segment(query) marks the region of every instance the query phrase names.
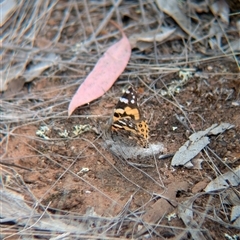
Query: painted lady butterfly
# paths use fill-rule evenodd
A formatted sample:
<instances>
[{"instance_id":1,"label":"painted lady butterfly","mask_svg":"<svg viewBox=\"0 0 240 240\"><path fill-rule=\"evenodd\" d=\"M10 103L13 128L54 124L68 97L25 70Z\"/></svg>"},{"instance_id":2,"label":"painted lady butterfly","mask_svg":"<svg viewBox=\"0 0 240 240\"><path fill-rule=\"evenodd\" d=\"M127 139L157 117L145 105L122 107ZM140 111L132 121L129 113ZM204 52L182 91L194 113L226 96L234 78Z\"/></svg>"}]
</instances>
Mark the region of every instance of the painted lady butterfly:
<instances>
[{"instance_id":1,"label":"painted lady butterfly","mask_svg":"<svg viewBox=\"0 0 240 240\"><path fill-rule=\"evenodd\" d=\"M129 145L140 145L141 147L148 148L149 128L147 122L143 118L140 111L137 101L137 97L136 93L132 87L130 86L119 100L114 110L111 127L111 134L114 141L118 141L119 140L123 143Z\"/></svg>"}]
</instances>

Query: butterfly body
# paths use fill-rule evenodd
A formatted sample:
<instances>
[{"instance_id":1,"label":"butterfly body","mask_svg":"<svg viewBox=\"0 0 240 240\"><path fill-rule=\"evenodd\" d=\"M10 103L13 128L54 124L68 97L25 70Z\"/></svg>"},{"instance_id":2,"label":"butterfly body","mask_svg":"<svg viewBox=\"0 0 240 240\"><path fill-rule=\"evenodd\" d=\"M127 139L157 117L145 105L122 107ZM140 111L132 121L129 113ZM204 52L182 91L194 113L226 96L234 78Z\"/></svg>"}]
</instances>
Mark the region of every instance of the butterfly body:
<instances>
[{"instance_id":1,"label":"butterfly body","mask_svg":"<svg viewBox=\"0 0 240 240\"><path fill-rule=\"evenodd\" d=\"M134 145L139 145L144 148L148 147L149 130L147 122L143 118L140 111L137 100L137 95L135 91L131 86L125 92L118 102L115 108L112 120L111 129L112 137L114 141L119 141L127 145L136 146Z\"/></svg>"}]
</instances>

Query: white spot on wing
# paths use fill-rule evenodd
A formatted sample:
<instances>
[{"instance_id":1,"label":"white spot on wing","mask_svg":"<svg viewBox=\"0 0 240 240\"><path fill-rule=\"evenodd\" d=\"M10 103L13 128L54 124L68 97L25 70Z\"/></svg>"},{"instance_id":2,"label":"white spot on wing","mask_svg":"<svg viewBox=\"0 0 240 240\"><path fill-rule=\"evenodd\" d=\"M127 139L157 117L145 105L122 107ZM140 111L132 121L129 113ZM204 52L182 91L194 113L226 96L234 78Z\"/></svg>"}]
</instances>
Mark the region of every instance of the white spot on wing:
<instances>
[{"instance_id":1,"label":"white spot on wing","mask_svg":"<svg viewBox=\"0 0 240 240\"><path fill-rule=\"evenodd\" d=\"M122 97L118 100L123 103L128 104L128 99Z\"/></svg>"},{"instance_id":2,"label":"white spot on wing","mask_svg":"<svg viewBox=\"0 0 240 240\"><path fill-rule=\"evenodd\" d=\"M126 122L122 121L123 120L118 120L119 124L120 122L121 124L126 126L127 125Z\"/></svg>"},{"instance_id":3,"label":"white spot on wing","mask_svg":"<svg viewBox=\"0 0 240 240\"><path fill-rule=\"evenodd\" d=\"M133 100L132 98L131 103L134 104L135 102L134 98Z\"/></svg>"}]
</instances>

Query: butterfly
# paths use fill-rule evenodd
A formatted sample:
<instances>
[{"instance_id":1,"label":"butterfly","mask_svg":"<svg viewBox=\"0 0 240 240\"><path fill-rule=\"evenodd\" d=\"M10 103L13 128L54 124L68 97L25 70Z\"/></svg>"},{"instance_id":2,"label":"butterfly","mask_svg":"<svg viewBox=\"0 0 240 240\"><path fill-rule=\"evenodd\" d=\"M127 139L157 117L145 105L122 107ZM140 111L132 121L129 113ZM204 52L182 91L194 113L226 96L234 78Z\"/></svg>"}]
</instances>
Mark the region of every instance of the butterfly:
<instances>
[{"instance_id":1,"label":"butterfly","mask_svg":"<svg viewBox=\"0 0 240 240\"><path fill-rule=\"evenodd\" d=\"M136 92L131 85L119 100L114 110L110 128L112 137L114 141L119 141L129 146L136 146L138 145L144 148L148 148L149 131L149 127L147 122L142 116L138 105Z\"/></svg>"}]
</instances>

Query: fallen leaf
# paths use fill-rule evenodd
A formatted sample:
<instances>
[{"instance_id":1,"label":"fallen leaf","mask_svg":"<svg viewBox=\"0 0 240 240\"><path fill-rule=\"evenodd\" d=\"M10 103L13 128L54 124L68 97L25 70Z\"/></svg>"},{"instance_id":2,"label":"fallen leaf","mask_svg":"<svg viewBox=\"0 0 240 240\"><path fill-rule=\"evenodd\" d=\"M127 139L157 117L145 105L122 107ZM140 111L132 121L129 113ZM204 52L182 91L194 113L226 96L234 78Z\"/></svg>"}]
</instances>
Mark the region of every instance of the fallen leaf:
<instances>
[{"instance_id":1,"label":"fallen leaf","mask_svg":"<svg viewBox=\"0 0 240 240\"><path fill-rule=\"evenodd\" d=\"M240 47L240 39L235 39L237 40L230 41L223 47L223 51L224 49L226 53L232 52L239 51Z\"/></svg>"},{"instance_id":2,"label":"fallen leaf","mask_svg":"<svg viewBox=\"0 0 240 240\"><path fill-rule=\"evenodd\" d=\"M237 167L237 168L231 171L229 171L219 176L210 182L204 190L206 191L204 192L209 192L218 190L225 189L229 187L229 185L226 180L227 180L230 182L231 186L238 186L240 183L240 166Z\"/></svg>"},{"instance_id":3,"label":"fallen leaf","mask_svg":"<svg viewBox=\"0 0 240 240\"><path fill-rule=\"evenodd\" d=\"M131 53L131 47L128 39L121 29L118 27L122 34L122 39L110 47L98 61L94 68L87 77L83 83L82 83L70 102L68 110L68 115L70 116L74 110L78 107L90 102L100 97L107 91L108 91L120 75L124 70L129 60Z\"/></svg>"},{"instance_id":4,"label":"fallen leaf","mask_svg":"<svg viewBox=\"0 0 240 240\"><path fill-rule=\"evenodd\" d=\"M240 206L235 206L232 208L231 217L231 221L235 221L236 219L240 218Z\"/></svg>"},{"instance_id":5,"label":"fallen leaf","mask_svg":"<svg viewBox=\"0 0 240 240\"><path fill-rule=\"evenodd\" d=\"M237 188L231 187L227 189L226 189L223 191L221 191L220 196L222 200L222 204L225 204L231 206L240 206L240 199L238 195L240 195L236 192L237 190Z\"/></svg>"},{"instance_id":6,"label":"fallen leaf","mask_svg":"<svg viewBox=\"0 0 240 240\"><path fill-rule=\"evenodd\" d=\"M221 49L221 47L222 43L221 45L222 38L224 35L225 34L221 31L221 27L217 22L213 22L209 25L211 26L209 30L209 32L207 36L211 39L209 39L209 44L211 48L211 49L215 50L213 49Z\"/></svg>"},{"instance_id":7,"label":"fallen leaf","mask_svg":"<svg viewBox=\"0 0 240 240\"><path fill-rule=\"evenodd\" d=\"M227 25L229 22L229 13L230 11L229 6L225 0L220 0L213 2L210 6L211 11L212 11L215 16L219 16L221 18L222 22L226 23Z\"/></svg>"},{"instance_id":8,"label":"fallen leaf","mask_svg":"<svg viewBox=\"0 0 240 240\"><path fill-rule=\"evenodd\" d=\"M195 200L196 197L195 196L185 201L178 205L178 214L179 218L181 218L190 233L191 233L192 239L197 239L202 240L206 239L200 229L201 229L198 223L194 219L194 215L193 204ZM196 230L197 229L199 230Z\"/></svg>"},{"instance_id":9,"label":"fallen leaf","mask_svg":"<svg viewBox=\"0 0 240 240\"><path fill-rule=\"evenodd\" d=\"M30 65L29 62L30 62L29 57L27 53L26 53L19 52L15 54L15 59L25 59L21 62L19 62L13 65L11 62L8 62L6 66L1 70L0 71L0 91L5 91L7 90L10 83L11 82L16 80L17 78L22 77L25 79L25 82L31 82L34 78L39 77L43 71L55 65L60 59L61 58L53 53L48 54L43 57L42 55L43 60L39 61L32 61L35 62ZM29 66L26 68L27 64Z\"/></svg>"},{"instance_id":10,"label":"fallen leaf","mask_svg":"<svg viewBox=\"0 0 240 240\"><path fill-rule=\"evenodd\" d=\"M227 123L223 123L219 124L214 124L210 127L203 131L199 131L195 133L194 133L190 136L188 141L186 141L184 145L180 147L178 151L175 154L172 160L171 165L174 166L184 165L190 161L192 159L205 147L210 143L210 141L208 137L210 135L216 135L220 133L222 133L226 130L234 127L234 125Z\"/></svg>"},{"instance_id":11,"label":"fallen leaf","mask_svg":"<svg viewBox=\"0 0 240 240\"><path fill-rule=\"evenodd\" d=\"M191 169L195 169L200 170L202 169L202 166L201 165L204 160L199 158L197 159L193 159L185 164L184 167Z\"/></svg>"},{"instance_id":12,"label":"fallen leaf","mask_svg":"<svg viewBox=\"0 0 240 240\"><path fill-rule=\"evenodd\" d=\"M189 9L191 12L204 13L202 12L206 13L209 12L208 6L208 2L204 1L199 2L201 1L196 2L192 1L191 1L188 2Z\"/></svg>"},{"instance_id":13,"label":"fallen leaf","mask_svg":"<svg viewBox=\"0 0 240 240\"><path fill-rule=\"evenodd\" d=\"M182 12L178 5L178 1L176 0L167 0L169 1L163 0L155 0L156 4L157 4L158 8L173 18L183 30L191 36L196 39L199 39L199 37L195 32L197 28L197 27L192 21L190 26L189 22L190 24L190 20L186 15L186 14Z\"/></svg>"},{"instance_id":14,"label":"fallen leaf","mask_svg":"<svg viewBox=\"0 0 240 240\"><path fill-rule=\"evenodd\" d=\"M139 41L148 42L154 42L154 41L158 42L162 42L170 36L176 30L174 27L173 29L166 27L161 27L161 29L148 31L149 32L145 32L138 34L133 34L129 39L130 42L132 47L133 48L137 46L137 42Z\"/></svg>"},{"instance_id":15,"label":"fallen leaf","mask_svg":"<svg viewBox=\"0 0 240 240\"><path fill-rule=\"evenodd\" d=\"M147 232L155 231L151 228L151 224L157 224L159 220L160 219L171 213L177 205L177 200L176 196L178 191L185 191L189 188L189 184L188 183L183 181L184 182L174 182L170 184L169 185L164 195L159 195L157 196L162 197L155 202L155 203L150 206L147 207L144 214L143 213L142 219L144 226L139 232L138 231L134 237L134 238L138 239L139 237L140 236Z\"/></svg>"},{"instance_id":16,"label":"fallen leaf","mask_svg":"<svg viewBox=\"0 0 240 240\"><path fill-rule=\"evenodd\" d=\"M25 81L25 79L21 77L16 78L15 80L8 83L7 90L3 92L3 97L6 98L12 97L18 94L22 89L24 85Z\"/></svg>"},{"instance_id":17,"label":"fallen leaf","mask_svg":"<svg viewBox=\"0 0 240 240\"><path fill-rule=\"evenodd\" d=\"M206 187L208 183L208 179L203 179L203 180L195 184L192 188L192 193L195 194L199 193L200 192Z\"/></svg>"},{"instance_id":18,"label":"fallen leaf","mask_svg":"<svg viewBox=\"0 0 240 240\"><path fill-rule=\"evenodd\" d=\"M0 3L1 15L0 22L0 26L1 28L14 13L18 6L16 5L18 4L16 0L9 0L7 1L1 1Z\"/></svg>"},{"instance_id":19,"label":"fallen leaf","mask_svg":"<svg viewBox=\"0 0 240 240\"><path fill-rule=\"evenodd\" d=\"M39 62L33 65L33 64L28 67L23 74L24 79L25 77L25 82L29 82L33 80L33 79L37 77L44 71L49 68L53 66L60 60L58 56L53 53L51 53L44 56L44 61Z\"/></svg>"}]
</instances>

